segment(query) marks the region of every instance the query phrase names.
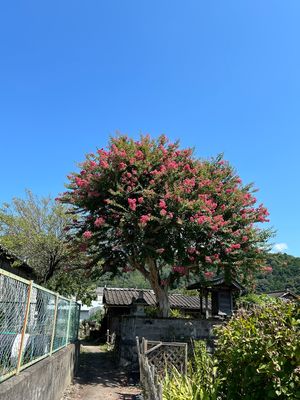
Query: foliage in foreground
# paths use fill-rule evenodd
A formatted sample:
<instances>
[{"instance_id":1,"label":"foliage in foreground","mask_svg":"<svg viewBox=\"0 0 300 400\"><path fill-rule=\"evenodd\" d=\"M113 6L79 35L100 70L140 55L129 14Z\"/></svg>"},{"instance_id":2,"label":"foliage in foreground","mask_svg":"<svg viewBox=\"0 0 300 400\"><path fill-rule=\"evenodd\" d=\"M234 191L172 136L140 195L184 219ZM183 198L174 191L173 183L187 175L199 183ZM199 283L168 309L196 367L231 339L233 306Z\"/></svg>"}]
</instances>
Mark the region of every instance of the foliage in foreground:
<instances>
[{"instance_id":1,"label":"foliage in foreground","mask_svg":"<svg viewBox=\"0 0 300 400\"><path fill-rule=\"evenodd\" d=\"M189 366L188 373L185 377L176 370L167 376L164 382L163 400L263 400L273 399L280 400L289 399L293 400L300 399L300 350L299 335L300 321L299 304L280 301L262 302L261 306L257 304L247 310L241 310L226 325L215 328L217 336L217 350L213 356L207 354L204 342L197 343L194 360Z\"/></svg>"},{"instance_id":2,"label":"foliage in foreground","mask_svg":"<svg viewBox=\"0 0 300 400\"><path fill-rule=\"evenodd\" d=\"M299 334L300 320L299 305L295 303L286 303L282 301L273 303L267 303L262 306L256 306L249 310L240 310L237 315L232 318L227 325L216 328L217 334L217 350L215 355L218 360L218 369L220 376L224 378L222 386L223 394L222 398L234 400L239 399L250 400L273 399L300 399L300 353Z\"/></svg>"},{"instance_id":3,"label":"foliage in foreground","mask_svg":"<svg viewBox=\"0 0 300 400\"><path fill-rule=\"evenodd\" d=\"M219 377L217 377L217 368L215 359L207 353L205 342L195 342L194 355L192 362L189 363L187 375L183 375L174 369L171 374L167 374L163 386L163 400L215 400L219 399L218 394L221 381Z\"/></svg>"}]
</instances>

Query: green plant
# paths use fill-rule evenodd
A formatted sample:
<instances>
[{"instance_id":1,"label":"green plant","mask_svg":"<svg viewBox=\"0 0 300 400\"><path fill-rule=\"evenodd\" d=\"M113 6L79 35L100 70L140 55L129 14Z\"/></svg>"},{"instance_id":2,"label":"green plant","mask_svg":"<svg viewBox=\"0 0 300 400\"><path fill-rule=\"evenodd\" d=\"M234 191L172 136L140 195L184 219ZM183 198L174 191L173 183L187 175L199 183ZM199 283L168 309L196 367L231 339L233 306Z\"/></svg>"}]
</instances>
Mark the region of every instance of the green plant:
<instances>
[{"instance_id":1,"label":"green plant","mask_svg":"<svg viewBox=\"0 0 300 400\"><path fill-rule=\"evenodd\" d=\"M88 321L91 321L101 323L102 320L104 316L104 311L100 309L101 310L98 310L90 316L89 315Z\"/></svg>"},{"instance_id":2,"label":"green plant","mask_svg":"<svg viewBox=\"0 0 300 400\"><path fill-rule=\"evenodd\" d=\"M171 309L170 312L170 317L173 318L182 318L187 319L191 318L191 316L183 313L181 310L177 309Z\"/></svg>"},{"instance_id":3,"label":"green plant","mask_svg":"<svg viewBox=\"0 0 300 400\"><path fill-rule=\"evenodd\" d=\"M150 307L145 307L145 313L147 317L152 318L157 318L159 314L159 312L158 308L153 306L148 306Z\"/></svg>"},{"instance_id":4,"label":"green plant","mask_svg":"<svg viewBox=\"0 0 300 400\"><path fill-rule=\"evenodd\" d=\"M205 342L200 341L198 342L194 342L194 352L192 360L189 364L187 375L182 375L175 367L169 374L167 373L164 381L163 390L163 400L216 400L220 399L218 392L219 392L220 380L217 375L217 370L216 361L213 356L210 356L207 352Z\"/></svg>"},{"instance_id":5,"label":"green plant","mask_svg":"<svg viewBox=\"0 0 300 400\"><path fill-rule=\"evenodd\" d=\"M250 293L237 299L237 306L240 308L248 308L255 305L262 306L269 303L276 303L281 300L274 297L264 294L260 294Z\"/></svg>"},{"instance_id":6,"label":"green plant","mask_svg":"<svg viewBox=\"0 0 300 400\"><path fill-rule=\"evenodd\" d=\"M226 326L220 326L215 329L217 336L217 349L215 354L218 360L218 370L223 379L222 384L222 398L234 400L239 399L247 400L276 399L280 400L287 399L300 399L300 356L299 333L300 322L299 305L293 303L278 302L274 303L268 303L245 310L240 310L229 322Z\"/></svg>"}]
</instances>

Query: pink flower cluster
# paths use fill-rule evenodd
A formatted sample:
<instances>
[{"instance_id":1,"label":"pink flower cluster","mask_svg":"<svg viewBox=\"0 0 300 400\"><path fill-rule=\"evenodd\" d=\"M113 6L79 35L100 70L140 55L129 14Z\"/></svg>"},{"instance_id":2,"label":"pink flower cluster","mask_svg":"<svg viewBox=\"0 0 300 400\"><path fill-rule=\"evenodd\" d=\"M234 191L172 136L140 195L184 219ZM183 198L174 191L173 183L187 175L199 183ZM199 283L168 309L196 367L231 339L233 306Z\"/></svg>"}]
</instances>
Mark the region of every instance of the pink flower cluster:
<instances>
[{"instance_id":1,"label":"pink flower cluster","mask_svg":"<svg viewBox=\"0 0 300 400\"><path fill-rule=\"evenodd\" d=\"M94 223L95 227L99 228L100 227L104 225L105 223L105 219L102 217L98 217L95 221Z\"/></svg>"},{"instance_id":2,"label":"pink flower cluster","mask_svg":"<svg viewBox=\"0 0 300 400\"><path fill-rule=\"evenodd\" d=\"M271 266L265 266L261 267L261 269L263 272L270 273L274 270L273 269Z\"/></svg>"},{"instance_id":3,"label":"pink flower cluster","mask_svg":"<svg viewBox=\"0 0 300 400\"><path fill-rule=\"evenodd\" d=\"M208 279L212 278L214 276L214 272L210 271L205 271L204 274L204 276Z\"/></svg>"},{"instance_id":4,"label":"pink flower cluster","mask_svg":"<svg viewBox=\"0 0 300 400\"><path fill-rule=\"evenodd\" d=\"M225 249L225 253L228 254L234 251L235 250L237 250L241 248L241 245L238 243L234 244L231 244L230 247L229 247Z\"/></svg>"},{"instance_id":5,"label":"pink flower cluster","mask_svg":"<svg viewBox=\"0 0 300 400\"><path fill-rule=\"evenodd\" d=\"M181 275L182 275L182 276L187 274L187 270L186 267L182 266L173 266L173 272L177 273Z\"/></svg>"},{"instance_id":6,"label":"pink flower cluster","mask_svg":"<svg viewBox=\"0 0 300 400\"><path fill-rule=\"evenodd\" d=\"M93 235L91 231L85 231L82 236L86 239L90 239Z\"/></svg>"},{"instance_id":7,"label":"pink flower cluster","mask_svg":"<svg viewBox=\"0 0 300 400\"><path fill-rule=\"evenodd\" d=\"M128 198L128 200L129 208L133 211L137 210L136 209L136 204L137 200L133 198Z\"/></svg>"},{"instance_id":8,"label":"pink flower cluster","mask_svg":"<svg viewBox=\"0 0 300 400\"><path fill-rule=\"evenodd\" d=\"M146 225L150 220L151 219L151 215L149 214L145 215L142 215L140 218L140 222L142 225Z\"/></svg>"}]
</instances>

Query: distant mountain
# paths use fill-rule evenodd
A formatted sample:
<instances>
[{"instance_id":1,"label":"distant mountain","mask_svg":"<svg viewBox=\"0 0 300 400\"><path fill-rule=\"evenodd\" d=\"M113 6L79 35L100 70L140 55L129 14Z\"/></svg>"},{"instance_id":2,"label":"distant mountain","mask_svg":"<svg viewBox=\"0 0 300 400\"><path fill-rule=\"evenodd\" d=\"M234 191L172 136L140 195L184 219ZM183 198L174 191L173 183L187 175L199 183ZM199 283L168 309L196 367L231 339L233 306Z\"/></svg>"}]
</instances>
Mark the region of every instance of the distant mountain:
<instances>
[{"instance_id":1,"label":"distant mountain","mask_svg":"<svg viewBox=\"0 0 300 400\"><path fill-rule=\"evenodd\" d=\"M267 292L279 290L283 290L288 289L296 294L300 295L300 257L296 257L286 254L276 253L278 254L268 254L266 266L272 266L272 272L268 273L261 273L257 274L257 281L256 292Z\"/></svg>"}]
</instances>

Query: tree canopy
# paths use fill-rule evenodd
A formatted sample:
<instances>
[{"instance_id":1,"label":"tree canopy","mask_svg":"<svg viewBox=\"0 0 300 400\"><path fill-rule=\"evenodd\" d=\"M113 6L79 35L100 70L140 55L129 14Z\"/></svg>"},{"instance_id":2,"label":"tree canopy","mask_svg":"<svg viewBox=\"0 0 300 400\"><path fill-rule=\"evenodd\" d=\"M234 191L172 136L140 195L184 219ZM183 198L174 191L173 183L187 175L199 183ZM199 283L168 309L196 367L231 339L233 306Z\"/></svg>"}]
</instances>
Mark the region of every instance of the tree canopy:
<instances>
[{"instance_id":1,"label":"tree canopy","mask_svg":"<svg viewBox=\"0 0 300 400\"><path fill-rule=\"evenodd\" d=\"M73 217L66 213L66 207L61 204L57 203L49 197L39 197L35 195L27 189L25 198L14 198L10 204L4 204L0 210L0 240L3 245L23 259L32 267L37 278L37 283L41 284L68 296L75 295L79 300L88 301L93 297L92 289L95 287L95 283L88 278L84 269L78 269L71 274L67 271L72 266L78 268L83 266L85 256L81 253L76 252L66 240L66 228Z\"/></svg>"},{"instance_id":2,"label":"tree canopy","mask_svg":"<svg viewBox=\"0 0 300 400\"><path fill-rule=\"evenodd\" d=\"M152 140L149 136L143 136L137 141L121 135L111 139L107 150L101 148L95 153L88 154L85 161L80 165L81 170L69 176L68 190L59 198L61 202L68 205L76 218L69 225L69 235L82 251L89 253L90 261L88 267L92 267L103 260L100 268L104 271L120 271L127 273L136 270L140 271L150 283L155 293L163 315L167 315L169 307L167 292L170 287L183 276L197 275L200 279L207 279L215 274L224 273L227 279L238 277L242 280L253 276L253 271L261 266L263 250L271 232L257 228L256 223L267 221L268 211L262 204L256 206L256 199L253 194L254 190L251 184L244 185L229 163L219 156L214 159L204 160L194 157L192 149L180 149L178 142L171 144L164 135Z\"/></svg>"}]
</instances>

